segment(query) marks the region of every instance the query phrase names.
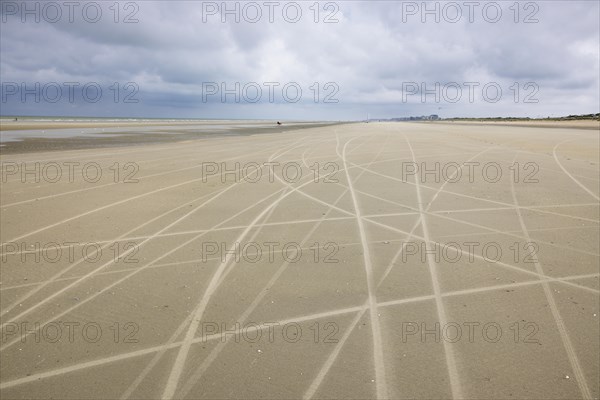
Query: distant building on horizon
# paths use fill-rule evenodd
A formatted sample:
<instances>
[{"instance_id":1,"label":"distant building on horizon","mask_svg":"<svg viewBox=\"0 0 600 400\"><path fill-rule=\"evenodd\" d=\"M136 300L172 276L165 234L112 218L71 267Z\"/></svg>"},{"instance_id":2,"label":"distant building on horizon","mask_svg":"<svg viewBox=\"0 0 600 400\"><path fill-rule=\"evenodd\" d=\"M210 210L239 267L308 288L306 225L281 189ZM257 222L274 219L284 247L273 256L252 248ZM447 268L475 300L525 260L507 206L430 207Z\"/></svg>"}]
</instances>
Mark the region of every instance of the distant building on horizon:
<instances>
[{"instance_id":1,"label":"distant building on horizon","mask_svg":"<svg viewBox=\"0 0 600 400\"><path fill-rule=\"evenodd\" d=\"M431 114L433 115L425 116L418 116L402 117L392 118L388 121L431 121L440 120L441 118L436 114Z\"/></svg>"}]
</instances>

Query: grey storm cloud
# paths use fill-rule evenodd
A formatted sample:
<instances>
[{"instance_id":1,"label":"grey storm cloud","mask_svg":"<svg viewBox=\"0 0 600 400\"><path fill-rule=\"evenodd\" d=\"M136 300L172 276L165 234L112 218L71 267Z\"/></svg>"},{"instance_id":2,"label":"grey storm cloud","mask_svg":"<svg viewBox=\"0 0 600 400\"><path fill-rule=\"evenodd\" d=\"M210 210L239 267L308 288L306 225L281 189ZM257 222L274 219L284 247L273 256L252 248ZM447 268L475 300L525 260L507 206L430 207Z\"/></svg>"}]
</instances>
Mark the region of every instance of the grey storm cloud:
<instances>
[{"instance_id":1,"label":"grey storm cloud","mask_svg":"<svg viewBox=\"0 0 600 400\"><path fill-rule=\"evenodd\" d=\"M442 116L541 116L599 112L600 28L599 3L595 1L564 1L503 2L447 2L355 1L321 2L316 8L313 2L224 2L162 1L115 2L77 2L71 16L65 2L14 2L2 0L1 47L2 114L232 118L363 119L368 113L377 118L438 113ZM103 91L102 101L69 100L66 95L54 102L14 93L14 83L30 88L52 82L98 83ZM502 95L489 102L482 89L489 82L502 89ZM123 86L129 82L136 83L135 103L123 103L123 97L133 92ZM303 91L295 103L294 86L285 98L281 88L292 82ZM220 92L205 97L207 88L214 88L216 83ZM475 83L472 100L465 82ZM535 103L524 102L525 96L534 92ZM261 97L254 101L256 85L262 89ZM455 102L456 83L463 95ZM220 85L230 91L223 101ZM121 90L115 98L115 81ZM274 99L268 97L273 86Z\"/></svg>"}]
</instances>

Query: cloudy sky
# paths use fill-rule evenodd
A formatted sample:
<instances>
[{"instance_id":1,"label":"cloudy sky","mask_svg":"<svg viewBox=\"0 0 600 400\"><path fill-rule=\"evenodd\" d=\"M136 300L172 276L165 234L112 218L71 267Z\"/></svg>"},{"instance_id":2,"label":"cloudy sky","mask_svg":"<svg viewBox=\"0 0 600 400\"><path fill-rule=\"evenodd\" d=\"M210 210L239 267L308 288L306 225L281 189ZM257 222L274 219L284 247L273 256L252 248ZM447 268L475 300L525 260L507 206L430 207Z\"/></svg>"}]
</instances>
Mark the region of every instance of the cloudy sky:
<instances>
[{"instance_id":1,"label":"cloudy sky","mask_svg":"<svg viewBox=\"0 0 600 400\"><path fill-rule=\"evenodd\" d=\"M116 7L113 1L83 2L16 2L1 0L0 71L2 86L2 115L129 116L133 117L351 120L437 114L443 117L466 116L521 116L540 117L599 112L600 9L598 1L559 1L437 2L367 1L307 2L265 1L250 2L152 1L120 2Z\"/></svg>"}]
</instances>

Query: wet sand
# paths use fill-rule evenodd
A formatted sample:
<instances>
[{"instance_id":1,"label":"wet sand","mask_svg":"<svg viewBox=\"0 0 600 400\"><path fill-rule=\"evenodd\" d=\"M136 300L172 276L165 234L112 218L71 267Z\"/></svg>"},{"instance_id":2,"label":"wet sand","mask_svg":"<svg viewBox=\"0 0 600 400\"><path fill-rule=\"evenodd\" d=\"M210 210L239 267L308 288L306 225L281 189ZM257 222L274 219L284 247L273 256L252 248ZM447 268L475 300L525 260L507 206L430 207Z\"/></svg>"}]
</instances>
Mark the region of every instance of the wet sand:
<instances>
[{"instance_id":1,"label":"wet sand","mask_svg":"<svg viewBox=\"0 0 600 400\"><path fill-rule=\"evenodd\" d=\"M97 120L88 120L80 118L76 118L70 121L65 118L59 119L27 117L16 121L10 118L5 118L0 119L0 131L39 130L61 129L84 128L112 128L161 127L171 128L176 127L199 127L208 125L223 124L230 126L267 125L274 125L276 121L244 120L169 120L157 119L153 120L123 119L111 119L107 121ZM286 124L302 124L301 122L293 121L286 121ZM305 122L306 125L313 124L316 122Z\"/></svg>"},{"instance_id":2,"label":"wet sand","mask_svg":"<svg viewBox=\"0 0 600 400\"><path fill-rule=\"evenodd\" d=\"M105 147L137 146L143 144L154 144L201 139L209 139L219 136L253 135L267 133L275 134L295 130L333 125L333 122L288 122L278 125L273 121L215 121L171 122L121 121L117 123L87 122L64 122L60 123L43 121L34 123L21 121L15 122L3 122L0 137L0 152L4 154L79 149L89 149Z\"/></svg>"},{"instance_id":3,"label":"wet sand","mask_svg":"<svg viewBox=\"0 0 600 400\"><path fill-rule=\"evenodd\" d=\"M599 139L598 131L585 129L426 123L356 123L241 135L165 136L148 144L135 134L107 149L99 138L87 138L84 148L30 144L29 151L2 152L2 189L0 193L2 257L0 293L2 325L0 397L4 398L221 398L423 398L598 398L599 392Z\"/></svg>"}]
</instances>

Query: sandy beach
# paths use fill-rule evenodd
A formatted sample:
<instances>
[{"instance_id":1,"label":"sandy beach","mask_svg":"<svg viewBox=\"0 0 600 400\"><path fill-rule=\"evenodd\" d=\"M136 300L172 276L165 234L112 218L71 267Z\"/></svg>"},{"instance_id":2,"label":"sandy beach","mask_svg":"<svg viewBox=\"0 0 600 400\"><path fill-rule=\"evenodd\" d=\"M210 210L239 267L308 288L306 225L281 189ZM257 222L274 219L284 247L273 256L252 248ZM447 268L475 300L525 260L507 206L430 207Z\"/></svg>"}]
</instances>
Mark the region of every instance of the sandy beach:
<instances>
[{"instance_id":1,"label":"sandy beach","mask_svg":"<svg viewBox=\"0 0 600 400\"><path fill-rule=\"evenodd\" d=\"M55 398L184 398L188 399L431 398L575 399L600 397L599 266L599 130L559 124L524 127L519 124L411 123L361 123L243 127L230 134L202 130L192 123L171 124L143 122L126 127L134 133L109 137L37 138L3 143L0 203L2 255L0 294L2 329L0 349L0 396L4 399ZM121 128L110 123L39 125L24 122L15 129Z\"/></svg>"}]
</instances>

